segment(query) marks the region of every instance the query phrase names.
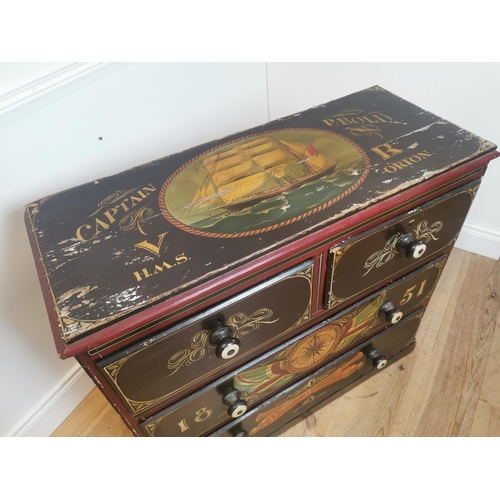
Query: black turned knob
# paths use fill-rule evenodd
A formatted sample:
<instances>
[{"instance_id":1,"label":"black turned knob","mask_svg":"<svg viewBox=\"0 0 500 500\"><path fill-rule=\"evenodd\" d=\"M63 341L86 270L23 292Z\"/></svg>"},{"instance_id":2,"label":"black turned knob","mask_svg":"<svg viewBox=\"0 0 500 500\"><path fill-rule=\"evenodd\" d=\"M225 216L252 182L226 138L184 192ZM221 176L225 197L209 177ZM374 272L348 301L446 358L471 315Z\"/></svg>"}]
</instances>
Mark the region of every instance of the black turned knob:
<instances>
[{"instance_id":1,"label":"black turned knob","mask_svg":"<svg viewBox=\"0 0 500 500\"><path fill-rule=\"evenodd\" d=\"M421 241L417 240L413 233L407 233L400 237L397 244L397 248L400 250L405 251L407 258L412 259L417 259L421 257L425 253L426 249L426 244Z\"/></svg>"},{"instance_id":2,"label":"black turned knob","mask_svg":"<svg viewBox=\"0 0 500 500\"><path fill-rule=\"evenodd\" d=\"M233 418L237 418L241 416L246 412L248 408L247 404L245 400L240 399L240 393L234 389L230 390L224 395L222 400L224 404L228 406L228 415Z\"/></svg>"},{"instance_id":3,"label":"black turned knob","mask_svg":"<svg viewBox=\"0 0 500 500\"><path fill-rule=\"evenodd\" d=\"M391 302L386 302L381 306L380 312L385 315L387 322L392 325L396 324L403 318L403 314L400 310L396 309L395 305Z\"/></svg>"},{"instance_id":4,"label":"black turned knob","mask_svg":"<svg viewBox=\"0 0 500 500\"><path fill-rule=\"evenodd\" d=\"M384 368L385 367L387 363L387 359L383 356L380 353L377 349L373 349L367 355L368 359L372 360L373 364L374 367L379 370Z\"/></svg>"},{"instance_id":5,"label":"black turned knob","mask_svg":"<svg viewBox=\"0 0 500 500\"><path fill-rule=\"evenodd\" d=\"M229 326L223 325L210 334L209 339L210 343L216 346L215 352L217 357L221 359L231 359L239 352L240 346L240 341L232 336L234 330Z\"/></svg>"}]
</instances>

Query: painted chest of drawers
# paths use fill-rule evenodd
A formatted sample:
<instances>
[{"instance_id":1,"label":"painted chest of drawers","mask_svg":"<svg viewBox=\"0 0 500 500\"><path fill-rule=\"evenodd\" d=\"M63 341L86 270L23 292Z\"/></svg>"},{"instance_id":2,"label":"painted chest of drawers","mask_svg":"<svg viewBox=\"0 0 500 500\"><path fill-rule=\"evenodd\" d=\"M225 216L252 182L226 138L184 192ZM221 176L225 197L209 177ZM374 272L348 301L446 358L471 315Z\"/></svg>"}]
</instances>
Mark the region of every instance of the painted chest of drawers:
<instances>
[{"instance_id":1,"label":"painted chest of drawers","mask_svg":"<svg viewBox=\"0 0 500 500\"><path fill-rule=\"evenodd\" d=\"M495 145L376 86L300 113L38 200L26 206L26 222L57 350L62 358L75 357L137 436L266 436L275 434L301 414L340 395L414 349L420 321L467 214L489 161L498 156Z\"/></svg>"}]
</instances>

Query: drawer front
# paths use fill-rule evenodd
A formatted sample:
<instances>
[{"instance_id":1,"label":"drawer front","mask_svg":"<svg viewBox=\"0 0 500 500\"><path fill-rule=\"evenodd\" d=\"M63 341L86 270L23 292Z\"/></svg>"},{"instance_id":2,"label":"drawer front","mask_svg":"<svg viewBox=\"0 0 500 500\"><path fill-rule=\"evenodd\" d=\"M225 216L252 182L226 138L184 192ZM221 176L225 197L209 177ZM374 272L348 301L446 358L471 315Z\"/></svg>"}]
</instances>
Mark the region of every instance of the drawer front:
<instances>
[{"instance_id":1,"label":"drawer front","mask_svg":"<svg viewBox=\"0 0 500 500\"><path fill-rule=\"evenodd\" d=\"M146 434L152 436L200 436L232 419L230 415L240 407L240 412L252 407L260 401L298 380L322 364L328 362L368 337L382 330L408 313L422 306L429 299L446 261L446 257L442 257L361 302L262 356L189 397L153 416L141 424ZM394 306L389 308L384 307L390 303Z\"/></svg>"},{"instance_id":2,"label":"drawer front","mask_svg":"<svg viewBox=\"0 0 500 500\"><path fill-rule=\"evenodd\" d=\"M361 377L386 366L387 360L396 355L413 342L424 311L420 310L399 324L392 327L316 371L312 374L257 407L247 414L215 432L212 436L226 437L243 436L266 436L275 432L289 421L293 419L316 404L338 392Z\"/></svg>"},{"instance_id":3,"label":"drawer front","mask_svg":"<svg viewBox=\"0 0 500 500\"><path fill-rule=\"evenodd\" d=\"M346 301L381 284L402 273L407 269L416 265L416 261L424 259L443 250L457 237L479 185L478 180L388 222L368 232L330 249L325 298L327 309L337 308Z\"/></svg>"},{"instance_id":4,"label":"drawer front","mask_svg":"<svg viewBox=\"0 0 500 500\"><path fill-rule=\"evenodd\" d=\"M177 326L155 335L109 357L97 364L101 371L131 412L137 414L177 397L180 393L213 380L222 372L246 359L259 355L286 334L310 319L311 311L313 263L308 261L263 283ZM235 342L240 342L239 351Z\"/></svg>"}]
</instances>

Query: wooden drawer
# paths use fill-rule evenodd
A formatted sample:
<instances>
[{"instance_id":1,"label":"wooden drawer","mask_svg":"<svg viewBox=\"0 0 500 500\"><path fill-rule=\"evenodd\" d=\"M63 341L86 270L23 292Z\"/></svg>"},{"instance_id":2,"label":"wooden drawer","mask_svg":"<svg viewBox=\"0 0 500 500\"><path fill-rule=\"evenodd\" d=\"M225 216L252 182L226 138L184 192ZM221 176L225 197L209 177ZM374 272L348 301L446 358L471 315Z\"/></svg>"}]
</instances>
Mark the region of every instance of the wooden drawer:
<instances>
[{"instance_id":1,"label":"wooden drawer","mask_svg":"<svg viewBox=\"0 0 500 500\"><path fill-rule=\"evenodd\" d=\"M226 437L243 436L266 436L275 432L288 422L325 399L330 397L369 373L385 367L390 360L413 342L424 310L419 310L405 320L383 332L333 361L265 402L243 416L215 432L212 436Z\"/></svg>"},{"instance_id":2,"label":"wooden drawer","mask_svg":"<svg viewBox=\"0 0 500 500\"><path fill-rule=\"evenodd\" d=\"M310 319L311 309L313 262L308 261L236 296L225 302L189 320L148 338L99 362L98 367L123 401L132 412L138 414L160 404L164 404L177 396L212 380L232 366L241 365L243 360L259 355L292 330Z\"/></svg>"},{"instance_id":3,"label":"wooden drawer","mask_svg":"<svg viewBox=\"0 0 500 500\"><path fill-rule=\"evenodd\" d=\"M206 433L211 429L224 423L249 408L307 374L322 364L331 360L368 337L399 321L401 317L425 304L433 291L447 257L442 257L368 298L273 350L189 397L151 417L142 424L145 434L152 436L198 436Z\"/></svg>"},{"instance_id":4,"label":"wooden drawer","mask_svg":"<svg viewBox=\"0 0 500 500\"><path fill-rule=\"evenodd\" d=\"M480 182L474 181L437 199L354 238L348 240L330 249L325 298L327 309L337 308L343 303L380 285L416 265L416 261L425 259L443 250L458 236Z\"/></svg>"}]
</instances>

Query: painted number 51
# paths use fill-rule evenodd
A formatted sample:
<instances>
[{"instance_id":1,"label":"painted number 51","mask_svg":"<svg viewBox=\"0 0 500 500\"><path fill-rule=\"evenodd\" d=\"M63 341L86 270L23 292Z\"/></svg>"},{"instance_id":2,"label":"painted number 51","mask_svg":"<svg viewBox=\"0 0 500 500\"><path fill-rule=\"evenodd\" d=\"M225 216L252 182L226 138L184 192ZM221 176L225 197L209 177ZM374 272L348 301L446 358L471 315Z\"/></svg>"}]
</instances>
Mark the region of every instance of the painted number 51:
<instances>
[{"instance_id":1,"label":"painted number 51","mask_svg":"<svg viewBox=\"0 0 500 500\"><path fill-rule=\"evenodd\" d=\"M400 301L400 305L403 305L407 303L413 298L415 289L416 289L418 285L414 285L406 290L402 300ZM424 291L427 280L426 278L420 285L418 292L415 297L418 297L422 295Z\"/></svg>"}]
</instances>

